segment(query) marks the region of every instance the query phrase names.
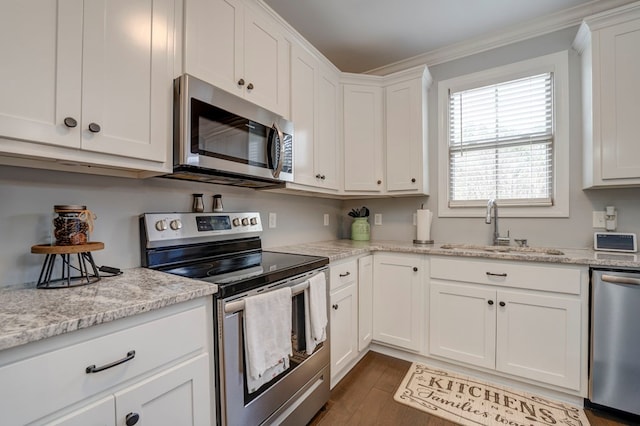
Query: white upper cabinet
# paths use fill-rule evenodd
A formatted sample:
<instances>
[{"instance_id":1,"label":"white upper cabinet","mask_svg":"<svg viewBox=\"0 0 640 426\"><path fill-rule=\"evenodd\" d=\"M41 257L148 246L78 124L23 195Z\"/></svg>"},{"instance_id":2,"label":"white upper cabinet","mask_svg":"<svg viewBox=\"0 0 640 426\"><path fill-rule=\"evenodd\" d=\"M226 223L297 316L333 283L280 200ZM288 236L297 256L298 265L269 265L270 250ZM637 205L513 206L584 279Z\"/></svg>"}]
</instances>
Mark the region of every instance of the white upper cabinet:
<instances>
[{"instance_id":1,"label":"white upper cabinet","mask_svg":"<svg viewBox=\"0 0 640 426\"><path fill-rule=\"evenodd\" d=\"M383 90L377 82L366 84L365 76L361 76L364 84L343 84L343 91L344 113L343 117L344 147L344 191L382 192L384 188L383 145L383 109L382 104Z\"/></svg>"},{"instance_id":2,"label":"white upper cabinet","mask_svg":"<svg viewBox=\"0 0 640 426\"><path fill-rule=\"evenodd\" d=\"M638 100L640 96L640 48L640 3L635 3L586 18L582 25L574 42L574 46L582 57L584 168L583 175L585 188L591 188L615 186L640 186L640 164L637 160L640 156L640 145L637 138L640 133L640 104Z\"/></svg>"},{"instance_id":3,"label":"white upper cabinet","mask_svg":"<svg viewBox=\"0 0 640 426\"><path fill-rule=\"evenodd\" d=\"M426 67L422 66L383 77L371 76L344 75L343 80L344 112L343 117L344 139L344 191L350 195L360 194L367 195L409 195L428 194L427 97L427 91L431 82L431 77Z\"/></svg>"},{"instance_id":4,"label":"white upper cabinet","mask_svg":"<svg viewBox=\"0 0 640 426\"><path fill-rule=\"evenodd\" d=\"M0 54L4 60L0 71L0 136L15 141L2 143L1 152L57 160L77 161L88 164L156 171L168 171L171 134L174 22L174 0L151 0L131 2L124 0L80 1L30 1L11 0L0 3ZM73 150L54 150L52 146L69 148ZM147 161L135 163L130 158Z\"/></svg>"},{"instance_id":5,"label":"white upper cabinet","mask_svg":"<svg viewBox=\"0 0 640 426\"><path fill-rule=\"evenodd\" d=\"M333 190L339 189L340 183L339 164L338 108L338 96L339 84L337 71L333 71L322 65L318 59L299 45L293 44L291 60L291 118L294 124L294 158L295 164L294 182L298 184Z\"/></svg>"},{"instance_id":6,"label":"white upper cabinet","mask_svg":"<svg viewBox=\"0 0 640 426\"><path fill-rule=\"evenodd\" d=\"M185 56L184 71L188 73L277 113L288 116L289 53L287 44L279 28L272 21L253 10L238 0L186 0L185 29Z\"/></svg>"},{"instance_id":7,"label":"white upper cabinet","mask_svg":"<svg viewBox=\"0 0 640 426\"><path fill-rule=\"evenodd\" d=\"M386 190L391 193L404 192L418 194L428 194L427 152L427 90L432 80L425 66L408 72L398 73L403 77L393 76L395 81L386 85L385 89L386 155Z\"/></svg>"}]
</instances>

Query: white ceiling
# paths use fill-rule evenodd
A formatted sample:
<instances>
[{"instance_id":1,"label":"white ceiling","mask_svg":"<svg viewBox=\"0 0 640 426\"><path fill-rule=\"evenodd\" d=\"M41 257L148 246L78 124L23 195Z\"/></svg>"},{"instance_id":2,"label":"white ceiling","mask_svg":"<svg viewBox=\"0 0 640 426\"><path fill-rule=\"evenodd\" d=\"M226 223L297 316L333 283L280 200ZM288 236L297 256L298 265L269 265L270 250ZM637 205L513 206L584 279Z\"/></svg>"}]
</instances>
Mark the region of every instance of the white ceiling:
<instances>
[{"instance_id":1,"label":"white ceiling","mask_svg":"<svg viewBox=\"0 0 640 426\"><path fill-rule=\"evenodd\" d=\"M577 7L588 14L593 9L602 9L603 4L620 2L605 0L263 0L342 71L353 72L363 72L410 58L425 53L473 39L494 36L502 31L517 31L518 26L535 21L542 23L546 18L565 10Z\"/></svg>"}]
</instances>

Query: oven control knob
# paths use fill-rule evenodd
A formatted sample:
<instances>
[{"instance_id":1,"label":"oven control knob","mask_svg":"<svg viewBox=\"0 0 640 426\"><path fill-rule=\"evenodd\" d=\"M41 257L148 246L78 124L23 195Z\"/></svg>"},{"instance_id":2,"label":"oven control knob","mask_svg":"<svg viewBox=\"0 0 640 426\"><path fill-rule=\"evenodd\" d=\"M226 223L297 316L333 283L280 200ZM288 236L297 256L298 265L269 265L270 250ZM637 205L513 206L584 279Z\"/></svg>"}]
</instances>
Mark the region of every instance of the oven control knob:
<instances>
[{"instance_id":1,"label":"oven control knob","mask_svg":"<svg viewBox=\"0 0 640 426\"><path fill-rule=\"evenodd\" d=\"M175 220L171 220L170 224L169 224L171 229L174 230L178 230L182 228L182 224L180 220L178 219L173 219Z\"/></svg>"},{"instance_id":2,"label":"oven control knob","mask_svg":"<svg viewBox=\"0 0 640 426\"><path fill-rule=\"evenodd\" d=\"M250 220L250 224L253 225L257 225L257 219L256 217L252 217Z\"/></svg>"},{"instance_id":3,"label":"oven control knob","mask_svg":"<svg viewBox=\"0 0 640 426\"><path fill-rule=\"evenodd\" d=\"M247 218L243 218L242 221L242 225L244 226L248 226L249 224L249 219Z\"/></svg>"},{"instance_id":4,"label":"oven control knob","mask_svg":"<svg viewBox=\"0 0 640 426\"><path fill-rule=\"evenodd\" d=\"M159 231L164 231L168 228L166 219L164 219L157 221L155 224L155 228Z\"/></svg>"},{"instance_id":5,"label":"oven control knob","mask_svg":"<svg viewBox=\"0 0 640 426\"><path fill-rule=\"evenodd\" d=\"M233 226L235 227L240 226L240 219L238 218L234 218L232 221Z\"/></svg>"}]
</instances>

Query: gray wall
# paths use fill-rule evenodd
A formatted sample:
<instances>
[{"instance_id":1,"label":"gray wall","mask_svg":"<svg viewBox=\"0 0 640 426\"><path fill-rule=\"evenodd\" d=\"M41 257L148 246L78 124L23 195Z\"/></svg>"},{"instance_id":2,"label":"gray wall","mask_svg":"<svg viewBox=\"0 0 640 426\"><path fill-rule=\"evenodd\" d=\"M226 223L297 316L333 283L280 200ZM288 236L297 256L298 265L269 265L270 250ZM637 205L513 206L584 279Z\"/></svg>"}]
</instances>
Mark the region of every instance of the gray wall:
<instances>
[{"instance_id":1,"label":"gray wall","mask_svg":"<svg viewBox=\"0 0 640 426\"><path fill-rule=\"evenodd\" d=\"M412 224L412 214L422 203L433 212L437 212L438 189L437 184L437 136L437 84L442 80L563 50L570 50L570 217L550 219L500 219L500 231L504 234L508 229L512 238L527 238L531 245L555 247L591 247L593 239L592 210L604 210L605 205L616 205L618 212L618 231L640 233L640 189L616 189L582 190L582 172L580 66L580 58L570 47L577 31L575 27L469 57L429 67L434 80L429 93L429 154L430 196L392 199L388 200L360 200L345 202L343 211L345 215L352 207L366 205L375 213L382 213L382 225L376 227L370 219L372 239L409 240L415 238L415 228ZM461 242L480 244L490 244L493 226L484 224L484 218L434 218L431 235L436 241ZM349 224L347 220L341 229L342 235L348 235Z\"/></svg>"},{"instance_id":2,"label":"gray wall","mask_svg":"<svg viewBox=\"0 0 640 426\"><path fill-rule=\"evenodd\" d=\"M145 212L190 211L193 193L204 193L206 211L212 211L212 194L223 194L223 203L226 211L259 211L263 221L263 247L271 247L303 242L318 241L335 239L338 232L341 201L277 194L248 189L155 178L141 180L49 171L5 166L0 166L0 287L36 281L45 255L30 254L31 245L49 243L54 204L84 204L97 215L92 241L105 242L105 249L93 253L96 264L128 268L140 265L138 215ZM267 228L269 212L277 213L277 228ZM330 226L323 226L323 213L330 214Z\"/></svg>"}]
</instances>

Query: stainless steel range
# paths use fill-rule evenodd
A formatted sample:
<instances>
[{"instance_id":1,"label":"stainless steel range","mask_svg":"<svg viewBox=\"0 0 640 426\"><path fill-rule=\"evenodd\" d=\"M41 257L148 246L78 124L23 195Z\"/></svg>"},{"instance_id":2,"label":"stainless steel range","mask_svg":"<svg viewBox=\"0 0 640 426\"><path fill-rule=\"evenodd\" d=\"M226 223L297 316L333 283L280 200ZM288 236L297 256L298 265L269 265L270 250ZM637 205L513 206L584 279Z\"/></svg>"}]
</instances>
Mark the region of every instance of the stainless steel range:
<instances>
[{"instance_id":1,"label":"stainless steel range","mask_svg":"<svg viewBox=\"0 0 640 426\"><path fill-rule=\"evenodd\" d=\"M306 424L328 400L330 375L329 369L330 353L328 336L309 356L305 346L305 290L311 277L323 271L328 281L328 258L262 251L260 236L262 227L259 213L147 213L140 217L142 266L170 273L206 281L219 286L215 306L216 378L218 424L227 425L291 424L296 425ZM291 286L292 300L292 356L289 357L289 368L251 394L247 388L243 323L244 298L275 290Z\"/></svg>"}]
</instances>

